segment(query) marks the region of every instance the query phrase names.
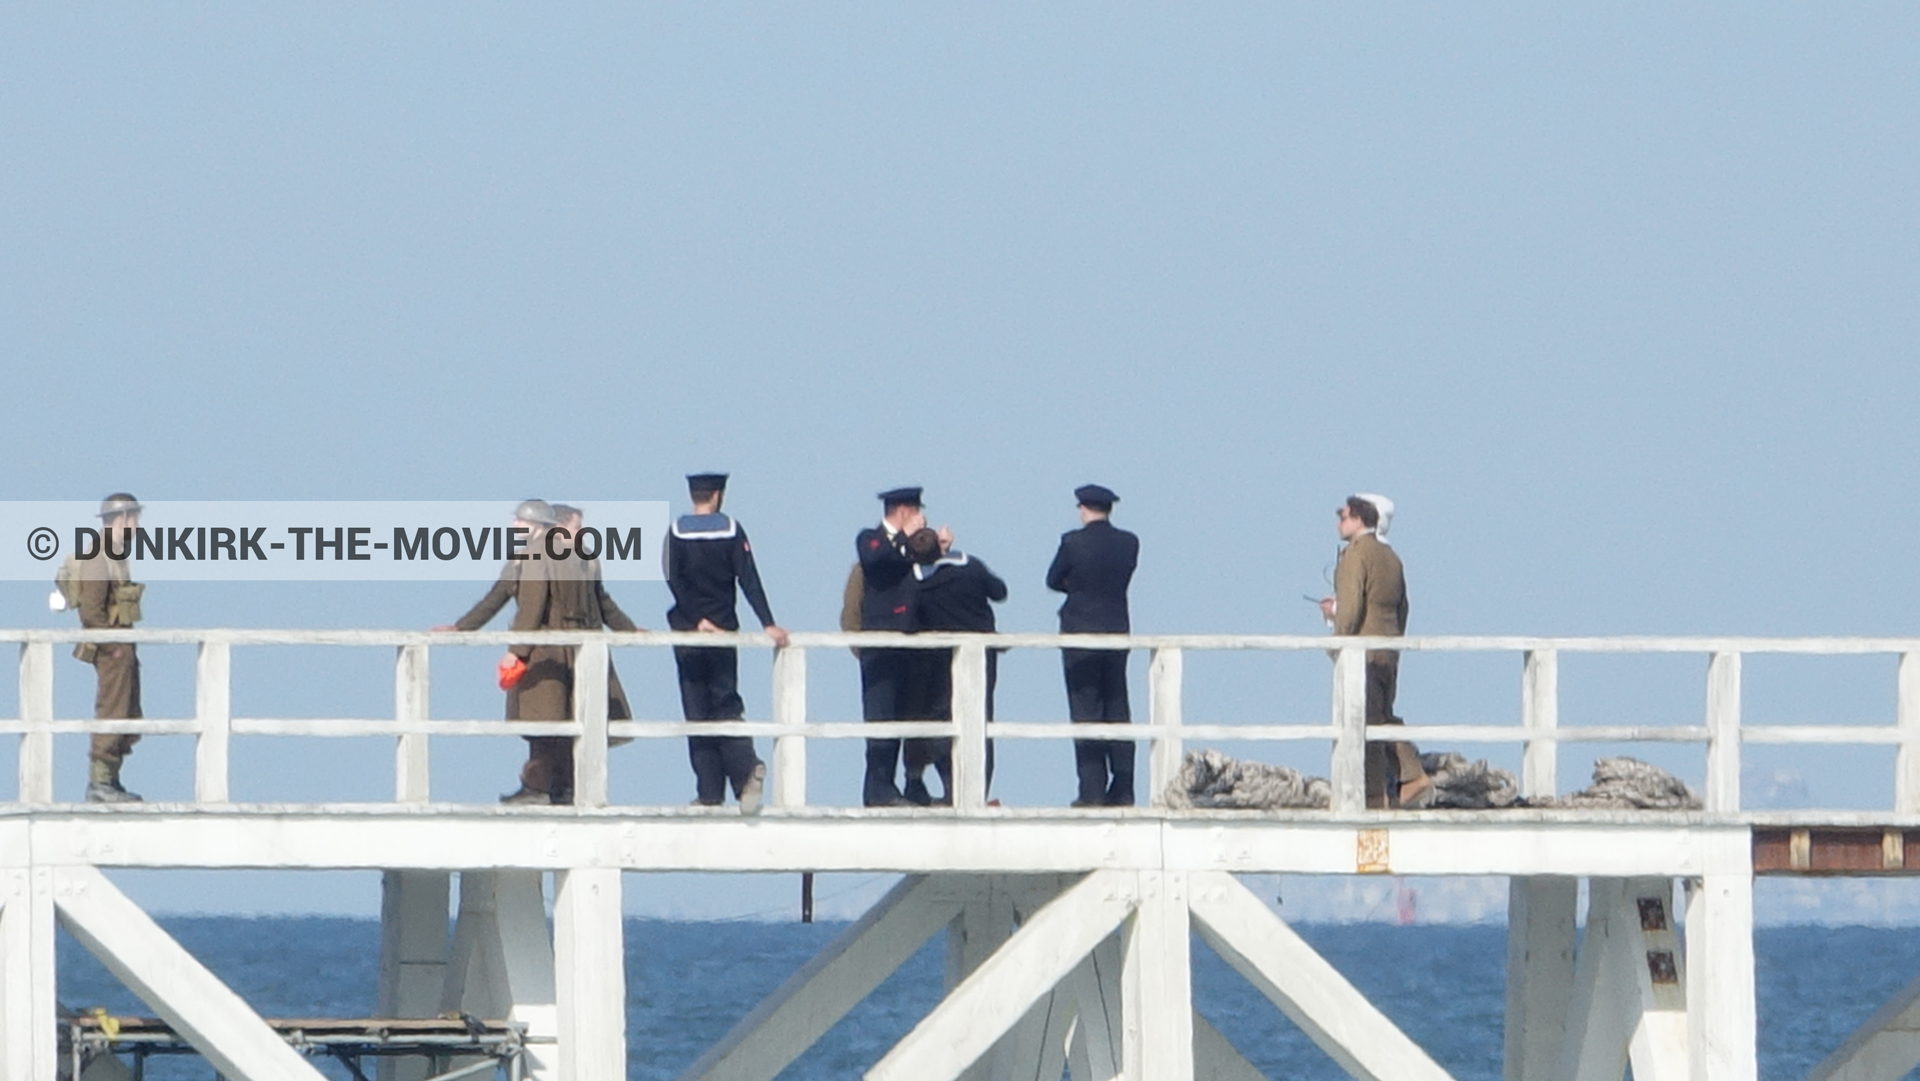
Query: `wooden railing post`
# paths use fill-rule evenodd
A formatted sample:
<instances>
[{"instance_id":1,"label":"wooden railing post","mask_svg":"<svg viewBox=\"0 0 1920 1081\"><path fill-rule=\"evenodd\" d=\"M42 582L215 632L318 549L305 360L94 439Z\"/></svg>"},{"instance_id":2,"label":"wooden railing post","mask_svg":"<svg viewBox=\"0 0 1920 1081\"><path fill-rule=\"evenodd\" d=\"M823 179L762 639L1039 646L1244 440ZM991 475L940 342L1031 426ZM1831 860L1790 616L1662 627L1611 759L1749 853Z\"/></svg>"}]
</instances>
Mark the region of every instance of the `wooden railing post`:
<instances>
[{"instance_id":1,"label":"wooden railing post","mask_svg":"<svg viewBox=\"0 0 1920 1081\"><path fill-rule=\"evenodd\" d=\"M1155 737L1151 749L1148 780L1151 790L1151 806L1166 806L1166 793L1179 774L1184 751L1181 735L1183 682L1183 654L1181 649L1169 647L1152 650L1149 672L1149 693L1150 721Z\"/></svg>"},{"instance_id":2,"label":"wooden railing post","mask_svg":"<svg viewBox=\"0 0 1920 1081\"><path fill-rule=\"evenodd\" d=\"M1708 675L1706 722L1708 738L1704 803L1707 811L1714 812L1737 812L1740 808L1741 758L1741 654L1724 652L1714 654L1710 661Z\"/></svg>"},{"instance_id":3,"label":"wooden railing post","mask_svg":"<svg viewBox=\"0 0 1920 1081\"><path fill-rule=\"evenodd\" d=\"M52 645L47 642L27 642L22 644L19 668L19 710L21 719L30 726L51 724L54 713ZM53 799L53 738L50 729L42 728L22 733L17 760L19 802L31 804L51 803Z\"/></svg>"},{"instance_id":4,"label":"wooden railing post","mask_svg":"<svg viewBox=\"0 0 1920 1081\"><path fill-rule=\"evenodd\" d=\"M1897 686L1897 723L1901 737L1896 756L1895 809L1903 813L1912 813L1920 809L1920 653L1909 652L1901 655L1898 663Z\"/></svg>"},{"instance_id":5,"label":"wooden railing post","mask_svg":"<svg viewBox=\"0 0 1920 1081\"><path fill-rule=\"evenodd\" d=\"M582 734L574 743L575 772L573 798L575 807L605 807L609 799L608 738L608 683L609 649L605 640L595 638L578 647L575 660L573 714L582 729Z\"/></svg>"},{"instance_id":6,"label":"wooden railing post","mask_svg":"<svg viewBox=\"0 0 1920 1081\"><path fill-rule=\"evenodd\" d=\"M429 653L425 644L398 646L395 675L395 718L402 722L427 720L430 715ZM395 778L395 800L404 803L427 803L430 797L430 771L429 738L425 733L403 733L396 739Z\"/></svg>"},{"instance_id":7,"label":"wooden railing post","mask_svg":"<svg viewBox=\"0 0 1920 1081\"><path fill-rule=\"evenodd\" d=\"M1526 797L1557 796L1558 663L1556 650L1529 650L1524 658L1522 702L1524 726L1528 735L1523 754L1522 792Z\"/></svg>"},{"instance_id":8,"label":"wooden railing post","mask_svg":"<svg viewBox=\"0 0 1920 1081\"><path fill-rule=\"evenodd\" d=\"M211 638L200 642L196 670L196 721L198 728L195 751L195 799L201 803L224 803L229 801L229 777L231 722L230 695L230 643L223 639Z\"/></svg>"},{"instance_id":9,"label":"wooden railing post","mask_svg":"<svg viewBox=\"0 0 1920 1081\"><path fill-rule=\"evenodd\" d=\"M799 647L789 646L775 651L772 678L773 718L777 725L805 725L807 718L806 650ZM774 738L771 799L774 806L785 808L800 807L806 805L807 757L805 736L784 735Z\"/></svg>"},{"instance_id":10,"label":"wooden railing post","mask_svg":"<svg viewBox=\"0 0 1920 1081\"><path fill-rule=\"evenodd\" d=\"M956 810L963 814L985 808L987 797L986 757L986 647L979 643L970 643L954 650L951 665L951 714L955 728L955 744L953 750L953 776L955 792L951 794Z\"/></svg>"},{"instance_id":11,"label":"wooden railing post","mask_svg":"<svg viewBox=\"0 0 1920 1081\"><path fill-rule=\"evenodd\" d=\"M1331 766L1332 810L1338 813L1352 813L1364 810L1366 805L1365 776L1366 741L1365 650L1351 646L1344 646L1337 649L1334 670L1332 705L1332 723L1336 730Z\"/></svg>"}]
</instances>

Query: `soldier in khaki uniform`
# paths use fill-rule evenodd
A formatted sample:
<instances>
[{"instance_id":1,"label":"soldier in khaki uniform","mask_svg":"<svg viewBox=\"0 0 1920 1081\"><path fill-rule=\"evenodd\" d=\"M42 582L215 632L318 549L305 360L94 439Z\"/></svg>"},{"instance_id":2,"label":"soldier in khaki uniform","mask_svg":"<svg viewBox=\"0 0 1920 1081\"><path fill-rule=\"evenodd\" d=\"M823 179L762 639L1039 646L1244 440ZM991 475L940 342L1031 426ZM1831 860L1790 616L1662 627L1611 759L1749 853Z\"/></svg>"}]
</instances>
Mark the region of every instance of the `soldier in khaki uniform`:
<instances>
[{"instance_id":1,"label":"soldier in khaki uniform","mask_svg":"<svg viewBox=\"0 0 1920 1081\"><path fill-rule=\"evenodd\" d=\"M1335 570L1335 596L1321 600L1322 611L1337 636L1402 636L1405 632L1409 606L1402 563L1385 538L1393 511L1392 501L1375 493L1353 495L1337 510L1339 535L1346 543ZM1431 786L1414 745L1406 741L1370 742L1366 746L1366 795L1369 808L1419 806ZM1392 712L1397 690L1398 652L1370 649L1365 662L1367 725L1401 725L1404 721Z\"/></svg>"},{"instance_id":2,"label":"soldier in khaki uniform","mask_svg":"<svg viewBox=\"0 0 1920 1081\"><path fill-rule=\"evenodd\" d=\"M103 501L98 516L102 521L103 545L95 558L77 561L74 575L79 585L78 612L83 629L132 628L141 618L140 600L145 586L131 581L127 559L131 534L120 532L137 528L142 505L133 495L124 492L111 495ZM95 719L141 719L140 668L135 646L130 643L83 643L76 646L74 656L95 666L97 679ZM120 777L123 761L140 738L137 734L93 734L90 740L88 802L139 802L141 797L123 788ZM123 558L112 558L111 551L118 551Z\"/></svg>"},{"instance_id":3,"label":"soldier in khaki uniform","mask_svg":"<svg viewBox=\"0 0 1920 1081\"><path fill-rule=\"evenodd\" d=\"M516 561L518 572L505 571L484 599L454 625L455 629L474 630L487 623L511 595L517 606L510 630L596 630L603 626L619 631L639 630L605 591L603 581L575 560L555 561ZM508 651L526 663L526 672L508 697L509 720L563 721L572 719L575 646L515 646ZM571 804L573 796L573 739L568 737L528 737L530 755L520 774L520 788L501 798L507 804ZM525 500L516 508L514 525L529 530L526 551L540 552L546 530L557 523L552 507L543 500Z\"/></svg>"}]
</instances>

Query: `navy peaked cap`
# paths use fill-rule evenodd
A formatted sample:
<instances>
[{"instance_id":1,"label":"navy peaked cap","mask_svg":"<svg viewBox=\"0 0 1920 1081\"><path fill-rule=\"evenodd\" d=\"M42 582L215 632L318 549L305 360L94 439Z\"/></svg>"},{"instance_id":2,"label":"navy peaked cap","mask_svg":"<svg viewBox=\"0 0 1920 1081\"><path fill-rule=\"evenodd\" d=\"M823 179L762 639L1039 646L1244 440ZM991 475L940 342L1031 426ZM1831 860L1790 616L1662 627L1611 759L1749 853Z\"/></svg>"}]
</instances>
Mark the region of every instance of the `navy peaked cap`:
<instances>
[{"instance_id":1,"label":"navy peaked cap","mask_svg":"<svg viewBox=\"0 0 1920 1081\"><path fill-rule=\"evenodd\" d=\"M690 491L704 491L721 492L725 490L729 475L725 473L697 473L686 476Z\"/></svg>"},{"instance_id":2,"label":"navy peaked cap","mask_svg":"<svg viewBox=\"0 0 1920 1081\"><path fill-rule=\"evenodd\" d=\"M887 506L907 505L918 506L922 504L923 487L914 486L896 488L878 493L878 497Z\"/></svg>"},{"instance_id":3,"label":"navy peaked cap","mask_svg":"<svg viewBox=\"0 0 1920 1081\"><path fill-rule=\"evenodd\" d=\"M1104 505L1108 506L1119 501L1119 497L1110 489L1096 484L1088 484L1075 489L1074 494L1078 503L1083 505L1096 506Z\"/></svg>"}]
</instances>

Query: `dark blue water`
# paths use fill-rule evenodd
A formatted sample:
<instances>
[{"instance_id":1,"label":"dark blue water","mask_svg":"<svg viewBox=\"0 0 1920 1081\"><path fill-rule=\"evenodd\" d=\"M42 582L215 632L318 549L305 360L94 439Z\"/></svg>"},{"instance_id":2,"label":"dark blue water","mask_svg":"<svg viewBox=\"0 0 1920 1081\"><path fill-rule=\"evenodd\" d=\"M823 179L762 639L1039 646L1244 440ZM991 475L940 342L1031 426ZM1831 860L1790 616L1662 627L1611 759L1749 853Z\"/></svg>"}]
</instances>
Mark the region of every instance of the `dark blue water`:
<instances>
[{"instance_id":1,"label":"dark blue water","mask_svg":"<svg viewBox=\"0 0 1920 1081\"><path fill-rule=\"evenodd\" d=\"M671 1080L845 925L697 922L629 921L627 965L631 1078ZM1460 1081L1498 1081L1500 1070L1505 931L1497 927L1398 927L1364 924L1303 926L1300 933ZM1761 929L1758 938L1761 1077L1770 1081L1796 1081L1881 1004L1920 972L1920 929L1796 927ZM262 1013L271 1016L369 1016L374 1010L379 931L377 922L345 919L249 919L204 917L163 919L168 930ZM841 1081L857 1077L936 1004L943 980L943 947L938 937L783 1075L792 1081ZM1198 1007L1270 1077L1335 1080L1345 1075L1230 969L1196 941L1195 995ZM103 1006L116 1013L149 1014L76 943L62 941L60 998L70 1009ZM209 1078L212 1072L195 1058L162 1064L149 1072L153 1078Z\"/></svg>"}]
</instances>

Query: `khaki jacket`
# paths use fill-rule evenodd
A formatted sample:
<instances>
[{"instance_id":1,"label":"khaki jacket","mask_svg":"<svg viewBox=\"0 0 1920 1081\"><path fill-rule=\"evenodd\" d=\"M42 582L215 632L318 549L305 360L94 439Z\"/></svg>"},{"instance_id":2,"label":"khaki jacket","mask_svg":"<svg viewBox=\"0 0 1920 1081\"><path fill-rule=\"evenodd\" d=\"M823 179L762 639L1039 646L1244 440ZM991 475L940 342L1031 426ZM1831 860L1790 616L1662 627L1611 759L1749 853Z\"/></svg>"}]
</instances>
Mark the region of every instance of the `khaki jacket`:
<instances>
[{"instance_id":1,"label":"khaki jacket","mask_svg":"<svg viewBox=\"0 0 1920 1081\"><path fill-rule=\"evenodd\" d=\"M863 570L859 563L854 563L843 589L843 602L839 620L839 627L844 632L856 632L863 629L861 605L865 590Z\"/></svg>"},{"instance_id":2,"label":"khaki jacket","mask_svg":"<svg viewBox=\"0 0 1920 1081\"><path fill-rule=\"evenodd\" d=\"M556 563L522 562L514 594L516 607L510 630L597 630L604 626L617 631L637 631L637 627L608 595L600 575L574 561ZM509 707L522 720L571 720L574 647L515 645L510 650L527 661L528 668Z\"/></svg>"},{"instance_id":3,"label":"khaki jacket","mask_svg":"<svg viewBox=\"0 0 1920 1081\"><path fill-rule=\"evenodd\" d=\"M74 575L80 584L78 613L83 629L133 627L140 617L140 597L144 588L131 583L128 562L99 555L94 558L76 561Z\"/></svg>"},{"instance_id":4,"label":"khaki jacket","mask_svg":"<svg viewBox=\"0 0 1920 1081\"><path fill-rule=\"evenodd\" d=\"M1335 593L1334 634L1350 636L1402 636L1405 632L1409 609L1402 563L1394 550L1370 532L1354 539L1341 554L1335 572Z\"/></svg>"}]
</instances>

